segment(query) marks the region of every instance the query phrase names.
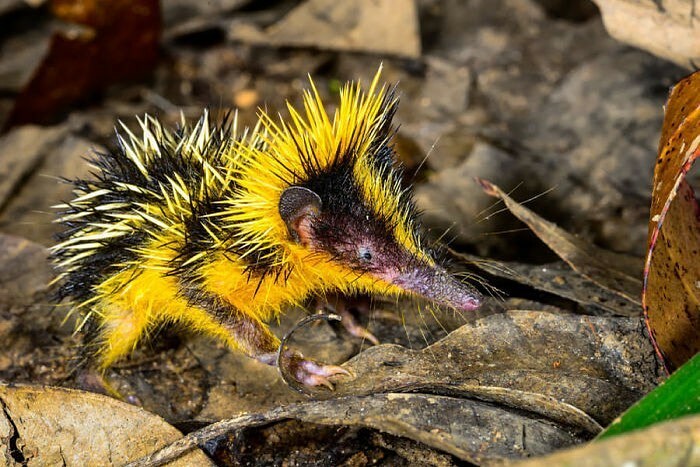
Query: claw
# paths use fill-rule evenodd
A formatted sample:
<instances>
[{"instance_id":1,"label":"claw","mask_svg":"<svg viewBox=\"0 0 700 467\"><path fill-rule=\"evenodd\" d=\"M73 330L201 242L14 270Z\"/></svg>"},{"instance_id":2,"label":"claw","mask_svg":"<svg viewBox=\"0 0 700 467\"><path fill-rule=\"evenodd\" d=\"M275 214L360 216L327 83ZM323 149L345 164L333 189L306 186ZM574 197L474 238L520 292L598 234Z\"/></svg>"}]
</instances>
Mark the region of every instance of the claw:
<instances>
[{"instance_id":1,"label":"claw","mask_svg":"<svg viewBox=\"0 0 700 467\"><path fill-rule=\"evenodd\" d=\"M359 324L352 315L348 312L344 313L341 313L342 319L341 323L348 332L352 335L359 338L365 339L369 341L374 345L379 345L380 343L377 337L372 334L367 328Z\"/></svg>"},{"instance_id":2,"label":"claw","mask_svg":"<svg viewBox=\"0 0 700 467\"><path fill-rule=\"evenodd\" d=\"M113 383L105 374L94 369L82 369L78 374L77 380L81 389L91 392L106 395L129 404L141 407L144 403L134 394L129 394L125 395L121 393Z\"/></svg>"},{"instance_id":3,"label":"claw","mask_svg":"<svg viewBox=\"0 0 700 467\"><path fill-rule=\"evenodd\" d=\"M297 381L303 385L312 387L317 386L326 386L330 391L334 389L333 383L328 379L338 375L351 376L349 371L339 366L321 364L309 359L305 359L299 352L287 351L281 363L286 371Z\"/></svg>"},{"instance_id":4,"label":"claw","mask_svg":"<svg viewBox=\"0 0 700 467\"><path fill-rule=\"evenodd\" d=\"M327 309L336 313L342 317L341 325L353 336L370 341L374 345L380 345L379 339L375 336L365 327L361 325L351 311L353 308L362 313L365 313L369 311L368 303L360 298L355 298L355 303L348 307L348 301L353 299L333 295L327 298L325 302L317 303L317 309Z\"/></svg>"}]
</instances>

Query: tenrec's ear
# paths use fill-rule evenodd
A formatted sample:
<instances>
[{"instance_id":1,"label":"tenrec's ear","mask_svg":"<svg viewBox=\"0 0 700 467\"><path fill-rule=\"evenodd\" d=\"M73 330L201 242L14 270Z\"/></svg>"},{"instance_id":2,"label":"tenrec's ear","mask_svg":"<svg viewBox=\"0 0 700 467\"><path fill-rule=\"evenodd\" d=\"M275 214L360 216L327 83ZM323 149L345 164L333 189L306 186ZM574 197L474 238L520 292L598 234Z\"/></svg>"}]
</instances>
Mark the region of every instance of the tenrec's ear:
<instances>
[{"instance_id":1,"label":"tenrec's ear","mask_svg":"<svg viewBox=\"0 0 700 467\"><path fill-rule=\"evenodd\" d=\"M322 206L322 202L319 196L313 191L303 187L297 186L291 186L283 191L279 200L278 209L281 217L287 226L289 233L296 242L306 244L310 241L310 231L308 231L308 225L305 225L301 222L308 217L313 216L319 213Z\"/></svg>"}]
</instances>

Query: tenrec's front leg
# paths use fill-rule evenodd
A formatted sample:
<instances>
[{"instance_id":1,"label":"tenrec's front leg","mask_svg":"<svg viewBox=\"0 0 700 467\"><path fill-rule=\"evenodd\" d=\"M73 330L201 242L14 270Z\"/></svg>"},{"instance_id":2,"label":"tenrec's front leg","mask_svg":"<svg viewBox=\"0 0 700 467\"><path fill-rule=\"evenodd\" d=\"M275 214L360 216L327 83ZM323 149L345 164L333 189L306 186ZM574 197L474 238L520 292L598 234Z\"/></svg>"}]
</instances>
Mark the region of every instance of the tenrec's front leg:
<instances>
[{"instance_id":1,"label":"tenrec's front leg","mask_svg":"<svg viewBox=\"0 0 700 467\"><path fill-rule=\"evenodd\" d=\"M276 366L280 343L279 339L273 335L266 324L259 320L237 310L230 305L217 300L216 314L220 324L229 334L239 349L252 358L269 365ZM296 351L285 349L281 355L280 362L284 370L300 383L306 386L316 386L323 385L333 390L333 385L328 378L337 375L349 375L348 371L339 366L322 364L310 359L305 358L302 354Z\"/></svg>"}]
</instances>

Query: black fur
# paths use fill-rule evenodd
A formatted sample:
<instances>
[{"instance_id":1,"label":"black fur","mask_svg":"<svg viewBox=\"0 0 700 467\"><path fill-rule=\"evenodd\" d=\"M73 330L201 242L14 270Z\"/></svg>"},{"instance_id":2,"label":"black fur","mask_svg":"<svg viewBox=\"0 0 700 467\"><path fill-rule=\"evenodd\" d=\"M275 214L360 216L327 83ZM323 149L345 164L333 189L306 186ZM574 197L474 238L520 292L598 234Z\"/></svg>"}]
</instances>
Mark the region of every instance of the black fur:
<instances>
[{"instance_id":1,"label":"black fur","mask_svg":"<svg viewBox=\"0 0 700 467\"><path fill-rule=\"evenodd\" d=\"M363 200L362 191L353 175L353 167L358 154L336 154L335 163L328 167L320 167L313 153L303 160L304 173L290 173L287 183L306 187L319 195L323 203L322 214L314 227L314 233L325 249L343 263L362 271L370 271L377 263L370 264L357 257L357 244L371 240L373 249L384 263L400 264L404 260L393 234L398 218L381 218L366 203L382 203L383 200ZM110 203L124 203L123 213L138 213L137 204L164 206L159 196L161 184L167 187L175 174L179 175L191 193L198 192L204 172L203 164L183 155L174 145L159 141L160 157L154 158L147 167L148 177L144 176L120 145L116 151L96 154L93 162L99 169L90 180L77 180L73 182L78 192L89 193L108 188L112 193L93 200L95 204L87 207L69 204L61 216L87 211L84 217L64 223L65 229L57 238L63 242L93 222L110 222L110 218L95 208ZM184 241L162 246L176 253L171 265L171 274L176 275L183 285L183 295L193 301L200 281L198 271L211 254L197 261L189 261L202 252L212 253L220 246L211 237L207 230L216 232L223 240L223 253L238 261L243 261L252 280L262 281L269 273L283 281L290 271L279 265L282 252L274 247L241 257L245 252L237 248L233 240L238 233L235 227L225 227L220 216L205 216L226 209L221 200L231 199L237 185L226 186L209 187L202 200L193 201L189 208L191 214L180 218L186 232ZM150 241L150 229L157 234L161 227L155 226L136 230L125 236L104 240L94 254L81 260L79 265L71 270L58 289L57 298L73 297L78 303L88 299L94 294L94 288L122 268L122 264L140 261L136 249ZM400 180L402 175L390 143L393 134L392 119L398 103L393 90L387 93L382 104L384 111L377 136L369 149L370 164L380 177L391 183ZM206 150L208 162L213 166L223 165L223 151L231 145L232 131L230 120L226 120L215 130ZM397 193L400 206L404 206L413 219L417 215L410 190ZM60 249L54 252L54 262L58 263L74 255L70 250ZM179 142L194 131L190 128L180 128L171 137ZM126 183L142 188L144 193L119 188L118 183ZM309 144L304 140L296 142L300 147ZM310 153L300 149L301 155Z\"/></svg>"}]
</instances>

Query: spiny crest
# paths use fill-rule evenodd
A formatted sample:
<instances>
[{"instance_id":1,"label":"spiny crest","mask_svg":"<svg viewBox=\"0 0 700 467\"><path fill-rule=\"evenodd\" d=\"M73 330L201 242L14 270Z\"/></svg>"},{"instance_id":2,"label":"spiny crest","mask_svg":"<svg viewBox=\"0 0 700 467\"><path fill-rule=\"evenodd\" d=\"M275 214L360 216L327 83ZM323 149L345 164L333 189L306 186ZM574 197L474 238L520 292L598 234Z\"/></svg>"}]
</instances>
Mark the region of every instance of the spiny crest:
<instances>
[{"instance_id":1,"label":"spiny crest","mask_svg":"<svg viewBox=\"0 0 700 467\"><path fill-rule=\"evenodd\" d=\"M156 163L167 162L175 156L182 161L201 164L204 170L203 184L208 185L217 184L214 180L219 179L218 183L223 183L220 171L224 166L214 167L211 163L220 162L225 163L229 157L235 160L236 155L232 150L233 143L237 140L255 140L256 136L253 130L250 139L247 128L242 135L237 135L237 113L233 113L233 120L218 126L211 125L208 111L205 110L203 114L193 127L188 124L183 114L181 114L181 128L177 131L167 131L157 119L149 115L137 119L142 130L141 137L136 136L123 122L119 121L120 126L127 137L122 136L117 130L117 140L123 153L139 170L144 177L151 179L159 171ZM177 184L181 184L180 180L172 180ZM229 162L227 166L234 165Z\"/></svg>"},{"instance_id":2,"label":"spiny crest","mask_svg":"<svg viewBox=\"0 0 700 467\"><path fill-rule=\"evenodd\" d=\"M138 120L142 130L142 137L138 137L121 122L121 126L127 137L117 134L121 154L100 154L91 164L96 170L96 180L80 180L75 182L74 199L68 203L58 205L53 208L64 210L63 216L55 222L76 226L65 241L54 246L53 251L72 250L84 250L81 254L69 256L57 266L64 268L93 253L94 249L102 246L101 241L126 235L149 224L156 229L172 229L175 220L181 219L187 213L193 197L202 197L214 186L225 186L231 176L230 171L221 170L226 166L213 166L211 161L216 159L206 154L214 141L231 141L221 128L219 138L215 138L214 131L210 126L206 111L193 128L184 127L178 134L165 131L159 121L148 115ZM191 159L202 165L204 175L197 190L192 190L179 171L169 171L161 165L165 162L173 166L174 154L181 155L181 159ZM227 147L219 147L223 155L228 155ZM101 218L93 219L95 212L100 213ZM235 134L235 119L230 131ZM135 170L142 176L135 176Z\"/></svg>"},{"instance_id":3,"label":"spiny crest","mask_svg":"<svg viewBox=\"0 0 700 467\"><path fill-rule=\"evenodd\" d=\"M75 199L55 207L63 212L56 221L68 227L58 238L62 241L51 248L53 261L59 271L56 281L60 283L59 298L70 296L77 300L73 308L94 311L88 306L101 298L94 289L106 275L132 265L138 265L169 270L178 255L187 255L180 263L196 260L203 250L221 245L226 235L220 227L205 217L211 210L208 204L221 197L231 196L235 184L236 144L244 140L246 145L261 145L256 129L237 134L237 115L218 126L212 126L207 112L193 125L187 125L183 116L181 127L176 131L165 130L159 121L148 115L138 120L142 131L138 137L120 122L123 134L117 133L119 150L112 153L97 154L91 164L95 170L92 179L73 181ZM195 226L200 234L197 239L191 238ZM183 245L193 246L196 251L190 252ZM159 249L156 244L168 246Z\"/></svg>"},{"instance_id":4,"label":"spiny crest","mask_svg":"<svg viewBox=\"0 0 700 467\"><path fill-rule=\"evenodd\" d=\"M271 249L287 241L287 231L276 210L281 193L289 186L298 185L341 166L355 179L368 207L395 229L397 240L410 250L422 256L422 251L415 235L413 202L401 186L401 172L396 166L390 145L393 134L391 123L399 100L393 90L380 84L381 66L367 91L363 91L359 82L346 84L340 91L340 104L330 117L326 110L314 83L309 77L311 88L304 93L302 113L288 103L289 124L280 118L279 123L262 111L259 119L266 130L264 150L239 144L236 151L240 153L240 168L239 185L234 198L226 202L226 210L222 212L229 226L236 228L237 232L234 242L244 250Z\"/></svg>"}]
</instances>

